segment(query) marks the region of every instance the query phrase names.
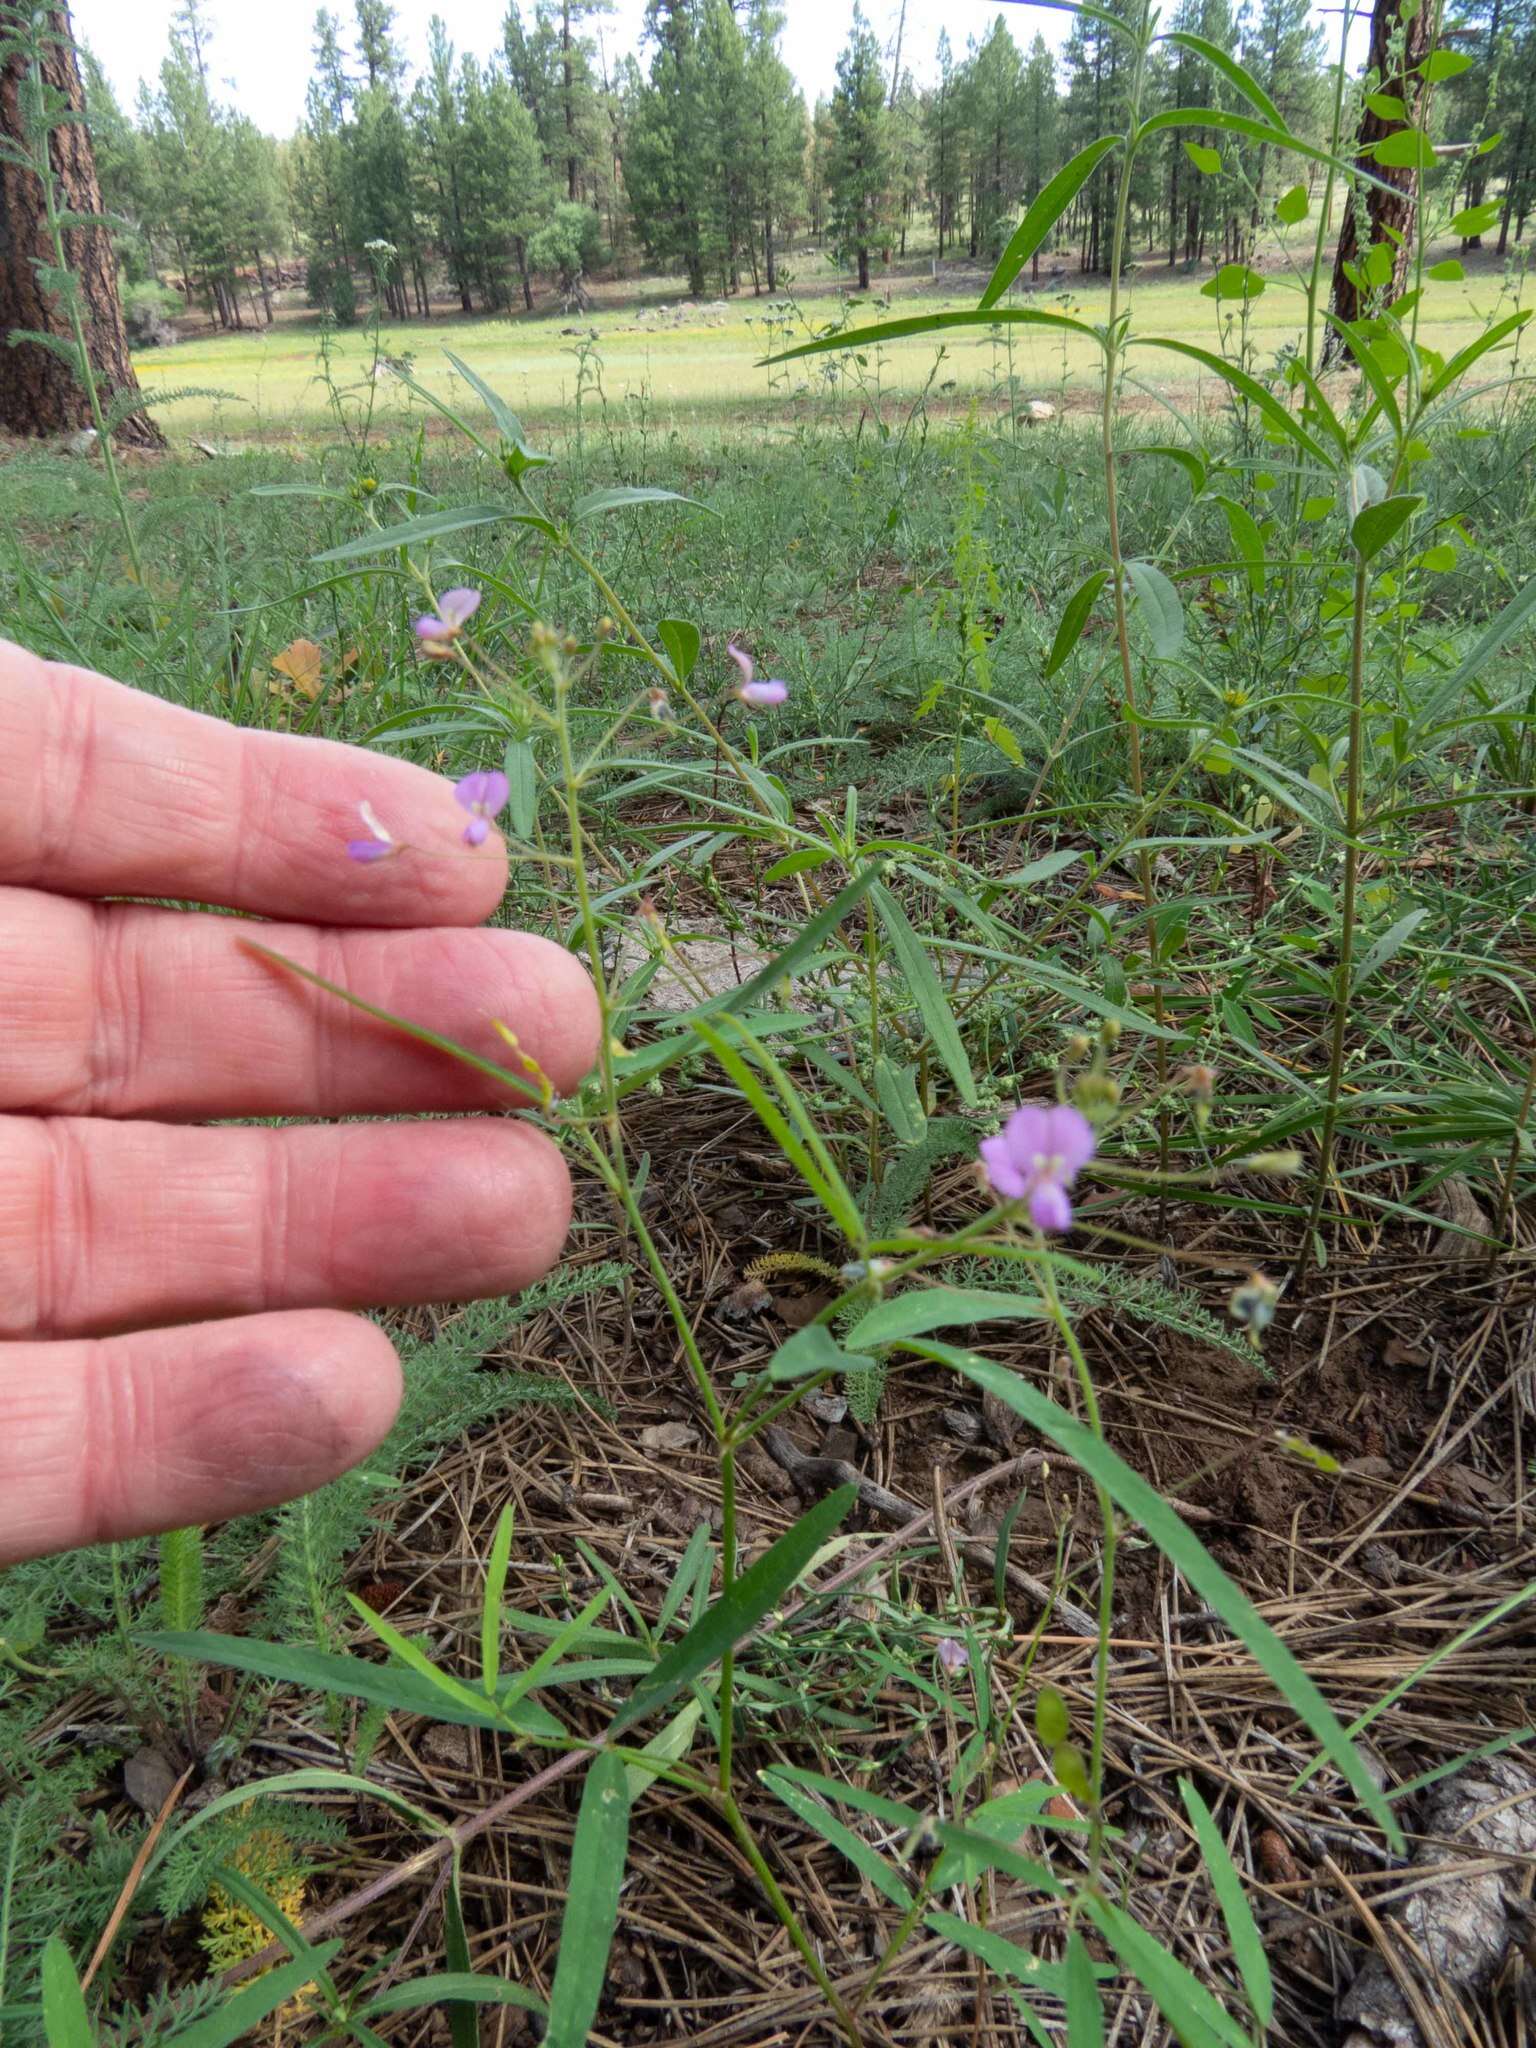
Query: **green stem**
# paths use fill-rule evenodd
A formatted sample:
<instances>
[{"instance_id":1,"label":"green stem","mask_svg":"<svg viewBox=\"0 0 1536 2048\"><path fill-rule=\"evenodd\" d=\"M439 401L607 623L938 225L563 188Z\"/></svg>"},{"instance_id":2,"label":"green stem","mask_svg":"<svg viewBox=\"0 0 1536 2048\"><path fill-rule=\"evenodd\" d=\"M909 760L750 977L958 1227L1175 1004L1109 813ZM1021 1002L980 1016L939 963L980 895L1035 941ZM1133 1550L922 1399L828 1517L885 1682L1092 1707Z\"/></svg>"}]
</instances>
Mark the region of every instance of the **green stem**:
<instances>
[{"instance_id":1,"label":"green stem","mask_svg":"<svg viewBox=\"0 0 1536 2048\"><path fill-rule=\"evenodd\" d=\"M737 1561L737 1469L735 1448L727 1441L720 1450L721 1506L721 1559L722 1591L728 1593L735 1582ZM720 1729L718 1773L722 1795L730 1797L733 1761L735 1652L733 1645L725 1650L721 1660L720 1709Z\"/></svg>"},{"instance_id":2,"label":"green stem","mask_svg":"<svg viewBox=\"0 0 1536 2048\"><path fill-rule=\"evenodd\" d=\"M1125 570L1119 519L1115 418L1121 333L1120 297L1138 123L1150 29L1145 5L1136 44L1136 57L1129 101L1129 121L1117 192L1112 242L1109 310L1104 332L1104 369L1101 432L1116 642L1122 679L1121 716L1126 728L1132 792L1139 812L1145 808L1145 785L1133 659L1129 639ZM1147 926L1147 951L1155 1020L1161 1028L1165 1021L1155 917L1155 881L1151 850L1143 846L1138 852L1138 874ZM1158 1038L1155 1056L1160 1097L1166 1091L1168 1080L1167 1040ZM1165 1168L1172 1135L1168 1109L1159 1103L1160 1158Z\"/></svg>"},{"instance_id":3,"label":"green stem","mask_svg":"<svg viewBox=\"0 0 1536 2048\"><path fill-rule=\"evenodd\" d=\"M1096 1482L1095 1491L1103 1531L1095 1665L1095 1677L1089 1768L1092 1805L1089 1846L1089 1887L1098 1886L1105 1836L1103 1778L1108 1687L1118 1535L1113 1502L1107 1490ZM1042 1296L1070 1357L1083 1403L1085 1421L1095 1438L1105 1442L1101 1414L1091 1373L1069 1317L1063 1308L1055 1281L1052 1256L1042 1240L1039 1268Z\"/></svg>"},{"instance_id":4,"label":"green stem","mask_svg":"<svg viewBox=\"0 0 1536 2048\"><path fill-rule=\"evenodd\" d=\"M856 2020L843 2001L757 1845L748 1825L733 1797L727 1794L722 1801L722 1814L757 1877L770 1904L826 1999L851 2048L863 2048Z\"/></svg>"},{"instance_id":5,"label":"green stem","mask_svg":"<svg viewBox=\"0 0 1536 2048\"><path fill-rule=\"evenodd\" d=\"M1296 1267L1298 1286L1308 1271L1332 1165L1339 1106L1353 971L1353 956L1356 931L1361 807L1364 643L1369 580L1368 564L1361 558L1356 562L1352 614L1348 748L1346 768L1346 847L1339 955L1335 969L1329 1069L1315 1190Z\"/></svg>"}]
</instances>

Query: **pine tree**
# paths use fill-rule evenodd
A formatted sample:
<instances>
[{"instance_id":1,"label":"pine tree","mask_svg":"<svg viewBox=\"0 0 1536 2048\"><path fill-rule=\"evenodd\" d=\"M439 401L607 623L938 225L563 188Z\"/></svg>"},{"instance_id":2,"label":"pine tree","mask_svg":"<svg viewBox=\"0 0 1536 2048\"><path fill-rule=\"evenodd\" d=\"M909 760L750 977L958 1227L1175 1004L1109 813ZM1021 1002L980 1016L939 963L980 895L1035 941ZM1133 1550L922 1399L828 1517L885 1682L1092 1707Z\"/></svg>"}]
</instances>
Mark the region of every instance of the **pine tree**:
<instances>
[{"instance_id":1,"label":"pine tree","mask_svg":"<svg viewBox=\"0 0 1536 2048\"><path fill-rule=\"evenodd\" d=\"M68 353L75 331L62 292L73 292L80 337L104 400L138 393L124 329L115 258L109 231L91 223L102 207L89 129L81 119L84 97L67 7L11 6L0 5L0 242L0 335L11 339L0 351L0 425L21 436L80 429L93 421L90 401ZM54 198L78 220L63 236L70 280L50 290L47 273L56 256L47 222L47 188L34 166L51 166ZM142 410L129 412L118 430L122 439L157 448L165 444L158 428Z\"/></svg>"},{"instance_id":2,"label":"pine tree","mask_svg":"<svg viewBox=\"0 0 1536 2048\"><path fill-rule=\"evenodd\" d=\"M830 175L830 228L841 258L856 260L859 289L868 290L870 278L869 256L883 229L887 199L887 114L879 45L856 0L849 37L837 61L837 83L830 106L835 140Z\"/></svg>"},{"instance_id":3,"label":"pine tree","mask_svg":"<svg viewBox=\"0 0 1536 2048\"><path fill-rule=\"evenodd\" d=\"M928 147L927 184L935 219L939 256L943 255L947 242L957 234L961 187L961 148L957 128L958 80L951 46L946 31L940 30L936 54L937 81L926 99L925 114Z\"/></svg>"},{"instance_id":4,"label":"pine tree","mask_svg":"<svg viewBox=\"0 0 1536 2048\"><path fill-rule=\"evenodd\" d=\"M1023 63L1015 43L1000 14L968 64L967 106L972 168L972 212L971 253L992 260L1001 252L1023 187Z\"/></svg>"},{"instance_id":5,"label":"pine tree","mask_svg":"<svg viewBox=\"0 0 1536 2048\"><path fill-rule=\"evenodd\" d=\"M648 77L629 108L626 175L637 235L651 260L683 269L691 296L699 297L705 290L709 245L710 180L712 164L703 56L699 34L700 0L647 0L646 36L654 45Z\"/></svg>"},{"instance_id":6,"label":"pine tree","mask_svg":"<svg viewBox=\"0 0 1536 2048\"><path fill-rule=\"evenodd\" d=\"M763 259L761 280L753 254L754 288L778 289L778 250L804 205L807 128L805 103L778 48L786 17L770 0L750 0L745 30L746 49L744 71L746 106L743 134L745 167L755 240Z\"/></svg>"}]
</instances>

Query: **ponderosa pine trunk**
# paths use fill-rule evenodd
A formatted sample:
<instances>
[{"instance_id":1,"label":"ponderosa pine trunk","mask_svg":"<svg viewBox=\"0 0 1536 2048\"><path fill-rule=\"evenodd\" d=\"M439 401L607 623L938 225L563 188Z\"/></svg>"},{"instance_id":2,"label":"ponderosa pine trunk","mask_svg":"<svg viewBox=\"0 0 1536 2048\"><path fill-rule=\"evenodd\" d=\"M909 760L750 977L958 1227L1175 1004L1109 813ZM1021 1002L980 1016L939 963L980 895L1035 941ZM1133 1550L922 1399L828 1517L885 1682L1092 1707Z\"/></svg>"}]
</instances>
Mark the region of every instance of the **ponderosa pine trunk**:
<instances>
[{"instance_id":1,"label":"ponderosa pine trunk","mask_svg":"<svg viewBox=\"0 0 1536 2048\"><path fill-rule=\"evenodd\" d=\"M69 337L68 318L41 288L35 264L54 262L41 179L7 154L0 156L0 339L20 328ZM111 235L104 226L67 228L64 238L68 264L77 276L87 347L104 405L116 393L138 389L125 335ZM7 346L0 340L0 428L25 437L76 431L93 423L87 396L66 360L31 341ZM62 206L80 214L100 214L102 204L90 134L82 118L55 127L47 138ZM83 114L84 99L67 6L48 8L41 44L43 82L77 115ZM13 51L0 66L0 137L31 155L24 114L29 59L24 49ZM117 439L140 446L163 448L164 438L150 417L132 413L118 429ZM31 29L18 8L0 5L0 30Z\"/></svg>"},{"instance_id":2,"label":"ponderosa pine trunk","mask_svg":"<svg viewBox=\"0 0 1536 2048\"><path fill-rule=\"evenodd\" d=\"M1424 3L1404 22L1402 0L1374 0L1366 73L1374 76L1376 93L1397 99L1405 108L1407 121L1382 116L1369 106L1363 106L1355 153L1358 164L1383 184L1365 185L1350 199L1339 234L1332 287L1332 309L1339 319L1352 322L1364 311L1363 295L1345 267L1358 268L1366 251L1380 242L1393 249L1394 269L1387 300L1400 295L1411 259L1419 172L1411 167L1381 167L1371 154L1374 144L1407 126L1422 126L1426 88L1419 69L1433 46L1435 7ZM1331 329L1324 360L1336 359L1343 345ZM1367 237L1363 249L1360 240L1362 203Z\"/></svg>"}]
</instances>

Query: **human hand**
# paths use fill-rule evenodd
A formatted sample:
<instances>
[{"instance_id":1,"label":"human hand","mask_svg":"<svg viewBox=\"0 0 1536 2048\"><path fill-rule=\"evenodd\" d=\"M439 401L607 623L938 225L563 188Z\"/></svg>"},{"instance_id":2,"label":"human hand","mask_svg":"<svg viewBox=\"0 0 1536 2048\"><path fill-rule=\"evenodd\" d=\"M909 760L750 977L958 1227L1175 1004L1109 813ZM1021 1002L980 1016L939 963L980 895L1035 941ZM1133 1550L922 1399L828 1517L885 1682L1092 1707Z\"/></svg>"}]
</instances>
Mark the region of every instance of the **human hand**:
<instances>
[{"instance_id":1,"label":"human hand","mask_svg":"<svg viewBox=\"0 0 1536 2048\"><path fill-rule=\"evenodd\" d=\"M525 1122L508 1116L292 1127L196 1128L197 1119L491 1109L511 1099L489 1079L371 1019L247 950L251 937L367 1000L505 1061L491 1019L504 1021L560 1090L576 1085L595 1055L599 1015L587 975L566 950L538 937L475 928L502 899L507 860L497 837L470 852L450 785L418 767L330 742L241 730L0 642L0 1561L249 1512L315 1488L366 1455L390 1427L401 1389L394 1349L376 1325L337 1308L496 1296L528 1284L556 1261L570 1220L570 1182L556 1146ZM420 851L362 865L345 857L361 802ZM272 923L97 898L172 897L258 914Z\"/></svg>"}]
</instances>

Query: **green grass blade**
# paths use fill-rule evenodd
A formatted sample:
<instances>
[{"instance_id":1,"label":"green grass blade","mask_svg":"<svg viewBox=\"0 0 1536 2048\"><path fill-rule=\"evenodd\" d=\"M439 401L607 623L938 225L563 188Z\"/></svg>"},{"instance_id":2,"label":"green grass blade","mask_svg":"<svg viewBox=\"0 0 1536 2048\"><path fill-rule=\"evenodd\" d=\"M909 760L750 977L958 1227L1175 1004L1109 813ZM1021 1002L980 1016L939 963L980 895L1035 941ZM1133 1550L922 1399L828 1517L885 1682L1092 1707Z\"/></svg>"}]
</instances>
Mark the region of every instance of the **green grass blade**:
<instances>
[{"instance_id":1,"label":"green grass blade","mask_svg":"<svg viewBox=\"0 0 1536 2048\"><path fill-rule=\"evenodd\" d=\"M751 1041L751 1058L764 1067L776 1085L781 1101L776 1103L758 1077L744 1050L730 1043L723 1034L697 1015L691 1019L693 1029L709 1048L849 1244L859 1246L865 1234L859 1208L793 1088L765 1048Z\"/></svg>"},{"instance_id":2,"label":"green grass blade","mask_svg":"<svg viewBox=\"0 0 1536 2048\"><path fill-rule=\"evenodd\" d=\"M584 2048L598 2006L616 1926L628 1844L630 1805L625 1764L613 1751L598 1753L588 1770L577 1819L556 1970L550 1998L544 2048Z\"/></svg>"},{"instance_id":3,"label":"green grass blade","mask_svg":"<svg viewBox=\"0 0 1536 2048\"><path fill-rule=\"evenodd\" d=\"M904 1912L911 1907L912 1893L889 1861L810 1793L808 1789L780 1769L768 1769L759 1773L760 1780L789 1810L839 1852L857 1870L897 1909Z\"/></svg>"},{"instance_id":4,"label":"green grass blade","mask_svg":"<svg viewBox=\"0 0 1536 2048\"><path fill-rule=\"evenodd\" d=\"M459 1979L473 1976L473 1962L463 1915L461 1890L462 1868L460 1857L456 1849L451 1855L443 1901L444 1954L448 1973ZM479 2021L472 2001L461 1997L448 2004L447 2016L453 2048L479 2048Z\"/></svg>"},{"instance_id":5,"label":"green grass blade","mask_svg":"<svg viewBox=\"0 0 1536 2048\"><path fill-rule=\"evenodd\" d=\"M483 1689L489 1696L495 1693L499 1677L500 1642L503 1623L502 1610L515 1517L513 1508L509 1502L500 1515L494 1536L483 1589L481 1621L481 1660Z\"/></svg>"},{"instance_id":6,"label":"green grass blade","mask_svg":"<svg viewBox=\"0 0 1536 2048\"><path fill-rule=\"evenodd\" d=\"M457 1970L433 1974L393 1985L363 2007L360 2016L366 2020L390 2013L418 2009L452 2001L466 2006L492 2004L515 2006L540 2015L546 2010L543 2001L523 1987L480 1972Z\"/></svg>"},{"instance_id":7,"label":"green grass blade","mask_svg":"<svg viewBox=\"0 0 1536 2048\"><path fill-rule=\"evenodd\" d=\"M964 1101L973 1107L978 1100L975 1080L954 1014L928 951L893 894L883 883L876 883L870 898L887 932L902 975L914 999L929 1038Z\"/></svg>"},{"instance_id":8,"label":"green grass blade","mask_svg":"<svg viewBox=\"0 0 1536 2048\"><path fill-rule=\"evenodd\" d=\"M293 1961L266 1973L219 2008L174 2035L175 2048L226 2048L250 2034L266 2018L299 1993L314 1979L311 1967L306 1961ZM323 1969L340 1951L343 1943L334 1939L312 1951Z\"/></svg>"},{"instance_id":9,"label":"green grass blade","mask_svg":"<svg viewBox=\"0 0 1536 2048\"><path fill-rule=\"evenodd\" d=\"M305 1688L350 1697L452 1723L501 1731L510 1721L518 1732L555 1740L565 1734L558 1721L537 1705L527 1701L504 1717L493 1703L466 1689L463 1701L405 1668L300 1646L223 1635L210 1631L178 1632L161 1631L136 1634L134 1640L159 1654L191 1658Z\"/></svg>"},{"instance_id":10,"label":"green grass blade","mask_svg":"<svg viewBox=\"0 0 1536 2048\"><path fill-rule=\"evenodd\" d=\"M1179 1786L1226 1927L1233 1954L1254 2017L1265 2030L1273 2024L1274 2010L1273 1984L1263 1938L1253 1916L1241 1876L1232 1861L1222 1834L1204 1799L1188 1779L1180 1777Z\"/></svg>"},{"instance_id":11,"label":"green grass blade","mask_svg":"<svg viewBox=\"0 0 1536 2048\"><path fill-rule=\"evenodd\" d=\"M714 1664L764 1617L796 1580L850 1512L857 1497L857 1488L848 1484L826 1497L803 1516L734 1582L732 1586L659 1660L610 1724L614 1735L661 1707L682 1688Z\"/></svg>"},{"instance_id":12,"label":"green grass blade","mask_svg":"<svg viewBox=\"0 0 1536 2048\"><path fill-rule=\"evenodd\" d=\"M1095 1895L1083 1894L1083 1909L1111 1944L1126 1970L1142 1984L1185 2048L1254 2048L1250 2037L1188 1969L1122 1909Z\"/></svg>"},{"instance_id":13,"label":"green grass blade","mask_svg":"<svg viewBox=\"0 0 1536 2048\"><path fill-rule=\"evenodd\" d=\"M1315 1684L1216 1560L1160 1494L1093 1433L1022 1377L989 1360L943 1343L914 1341L912 1349L947 1365L1004 1403L1067 1454L1149 1533L1160 1549L1227 1624L1309 1730L1395 1848L1402 1851L1402 1832L1371 1772Z\"/></svg>"}]
</instances>

